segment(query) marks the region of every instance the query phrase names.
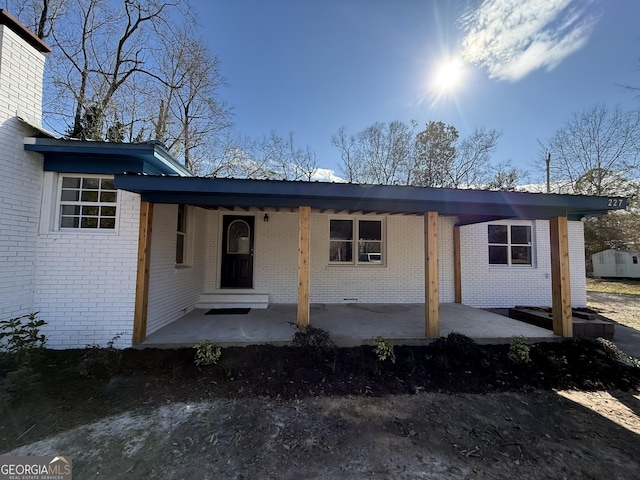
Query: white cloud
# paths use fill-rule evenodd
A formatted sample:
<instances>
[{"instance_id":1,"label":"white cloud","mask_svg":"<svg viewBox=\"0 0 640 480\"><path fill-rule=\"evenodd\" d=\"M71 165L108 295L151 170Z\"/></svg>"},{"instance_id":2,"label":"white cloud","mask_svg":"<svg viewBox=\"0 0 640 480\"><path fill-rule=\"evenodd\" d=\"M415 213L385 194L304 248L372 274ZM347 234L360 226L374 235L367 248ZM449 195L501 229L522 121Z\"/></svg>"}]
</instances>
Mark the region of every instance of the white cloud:
<instances>
[{"instance_id":1,"label":"white cloud","mask_svg":"<svg viewBox=\"0 0 640 480\"><path fill-rule=\"evenodd\" d=\"M314 181L327 182L342 183L347 182L342 178L336 175L334 171L335 170L323 168L316 168L313 173L311 180Z\"/></svg>"},{"instance_id":2,"label":"white cloud","mask_svg":"<svg viewBox=\"0 0 640 480\"><path fill-rule=\"evenodd\" d=\"M462 42L462 55L467 61L486 67L491 77L503 80L516 81L540 68L553 69L565 58L585 45L599 16L591 11L592 1L588 0L484 0L478 9L464 16L461 23L466 34Z\"/></svg>"}]
</instances>

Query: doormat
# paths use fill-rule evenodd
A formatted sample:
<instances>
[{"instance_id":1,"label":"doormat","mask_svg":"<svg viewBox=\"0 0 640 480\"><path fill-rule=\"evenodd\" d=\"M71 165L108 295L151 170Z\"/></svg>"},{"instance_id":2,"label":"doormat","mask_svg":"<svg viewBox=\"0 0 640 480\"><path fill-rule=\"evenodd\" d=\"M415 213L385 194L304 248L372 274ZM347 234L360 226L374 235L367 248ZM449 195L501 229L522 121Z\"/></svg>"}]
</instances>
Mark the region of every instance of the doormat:
<instances>
[{"instance_id":1,"label":"doormat","mask_svg":"<svg viewBox=\"0 0 640 480\"><path fill-rule=\"evenodd\" d=\"M204 314L206 315L241 315L249 313L252 308L222 308L220 309L211 309Z\"/></svg>"}]
</instances>

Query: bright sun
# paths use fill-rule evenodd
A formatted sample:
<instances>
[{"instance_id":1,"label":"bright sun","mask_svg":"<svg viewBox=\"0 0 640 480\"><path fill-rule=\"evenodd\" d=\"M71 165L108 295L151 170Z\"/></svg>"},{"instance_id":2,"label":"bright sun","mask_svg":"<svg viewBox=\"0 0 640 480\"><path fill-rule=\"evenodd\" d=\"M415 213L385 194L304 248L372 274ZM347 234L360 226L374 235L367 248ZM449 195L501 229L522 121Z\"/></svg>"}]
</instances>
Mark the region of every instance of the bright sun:
<instances>
[{"instance_id":1,"label":"bright sun","mask_svg":"<svg viewBox=\"0 0 640 480\"><path fill-rule=\"evenodd\" d=\"M463 62L456 58L448 59L440 63L437 68L432 81L432 88L439 94L451 93L461 85L464 75Z\"/></svg>"}]
</instances>

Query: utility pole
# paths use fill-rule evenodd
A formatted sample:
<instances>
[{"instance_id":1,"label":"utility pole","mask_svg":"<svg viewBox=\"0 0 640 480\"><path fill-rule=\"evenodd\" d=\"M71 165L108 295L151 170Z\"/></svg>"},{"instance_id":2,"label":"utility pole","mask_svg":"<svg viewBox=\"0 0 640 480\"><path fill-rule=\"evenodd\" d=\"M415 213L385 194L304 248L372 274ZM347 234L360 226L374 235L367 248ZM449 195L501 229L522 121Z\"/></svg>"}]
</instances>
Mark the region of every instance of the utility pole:
<instances>
[{"instance_id":1,"label":"utility pole","mask_svg":"<svg viewBox=\"0 0 640 480\"><path fill-rule=\"evenodd\" d=\"M551 155L549 152L546 159L546 192L551 194L550 189L550 167Z\"/></svg>"}]
</instances>

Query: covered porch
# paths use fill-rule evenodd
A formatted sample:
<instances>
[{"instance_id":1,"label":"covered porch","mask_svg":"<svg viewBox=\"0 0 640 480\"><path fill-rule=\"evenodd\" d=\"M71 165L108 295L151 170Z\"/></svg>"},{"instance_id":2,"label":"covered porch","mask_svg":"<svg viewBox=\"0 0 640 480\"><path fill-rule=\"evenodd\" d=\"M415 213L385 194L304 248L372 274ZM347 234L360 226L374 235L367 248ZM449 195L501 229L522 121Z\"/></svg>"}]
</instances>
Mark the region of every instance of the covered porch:
<instances>
[{"instance_id":1,"label":"covered porch","mask_svg":"<svg viewBox=\"0 0 640 480\"><path fill-rule=\"evenodd\" d=\"M253 309L245 314L225 314L207 315L206 309L195 309L180 319L151 334L141 343L140 348L166 348L189 347L206 339L222 346L241 346L256 344L287 345L291 340L297 327L297 304L273 304L265 309ZM328 332L338 346L347 347L371 343L378 335L397 345L423 345L433 340L424 336L425 305L421 304L310 304L311 324ZM439 305L440 335L445 336L453 332L468 336L478 343L508 343L512 336L522 336L530 342L542 342L557 341L563 339L551 331L484 310L453 303L443 303Z\"/></svg>"},{"instance_id":2,"label":"covered porch","mask_svg":"<svg viewBox=\"0 0 640 480\"><path fill-rule=\"evenodd\" d=\"M591 197L409 187L177 177L123 174L115 176L117 188L140 194L141 200L136 299L133 334L133 344L157 345L164 344L160 333L172 332L174 338L207 328L209 324L228 325L228 338L218 338L220 331L211 330L210 340L220 343L288 342L293 334L292 324L302 330L311 324L327 330L339 343L362 342L380 335L392 341L429 341L455 331L477 339L483 338L504 340L516 335L535 338L536 334L513 328L515 321L495 316L489 321L486 313L463 305L463 266L461 260L461 227L501 219L524 220L539 219L549 222L550 287L552 295L553 334L563 337L572 337L568 221L606 213L611 199ZM147 334L147 316L150 284L151 240L154 204L190 205L207 209L241 209L254 215L253 210L297 214L297 229L290 228L284 241L297 240L297 256L287 259L287 270L297 263L297 301L284 307L277 301L264 312L253 311L244 319L217 315L210 321L198 321L195 317L183 318ZM312 249L312 211L317 215L383 215L387 217L418 218L422 225L422 239L413 246L423 251L417 256L414 248L395 257L396 263L387 262L381 253L376 261L383 267L397 266L399 260L413 257L424 287L424 304L384 304L365 308L366 302L350 304L348 312L338 297L330 303L313 303L312 260L316 258L315 273L326 270L327 246L316 242ZM444 301L456 304L441 303L441 277L450 279L455 293ZM439 242L442 217L454 219L446 233L451 236L451 243ZM443 247L450 248L447 270L443 271L439 251ZM202 332L196 338L182 337L185 343L192 344L209 337ZM245 288L265 288L271 281L267 279L257 286L250 282ZM390 284L376 286L383 293L401 277L395 277ZM343 275L341 282L365 284L347 276ZM245 256L253 263L253 243ZM291 288L295 285L293 276L287 276L286 280ZM276 246L270 253L279 253L283 250ZM482 278L474 275L474 282L482 282ZM197 322L187 329L187 321ZM347 241L354 242L352 231ZM268 222L268 214L264 213L264 222ZM230 287L219 282L217 287ZM290 243L288 252L296 248ZM325 226L316 222L314 228ZM218 251L228 251L217 246Z\"/></svg>"}]
</instances>

